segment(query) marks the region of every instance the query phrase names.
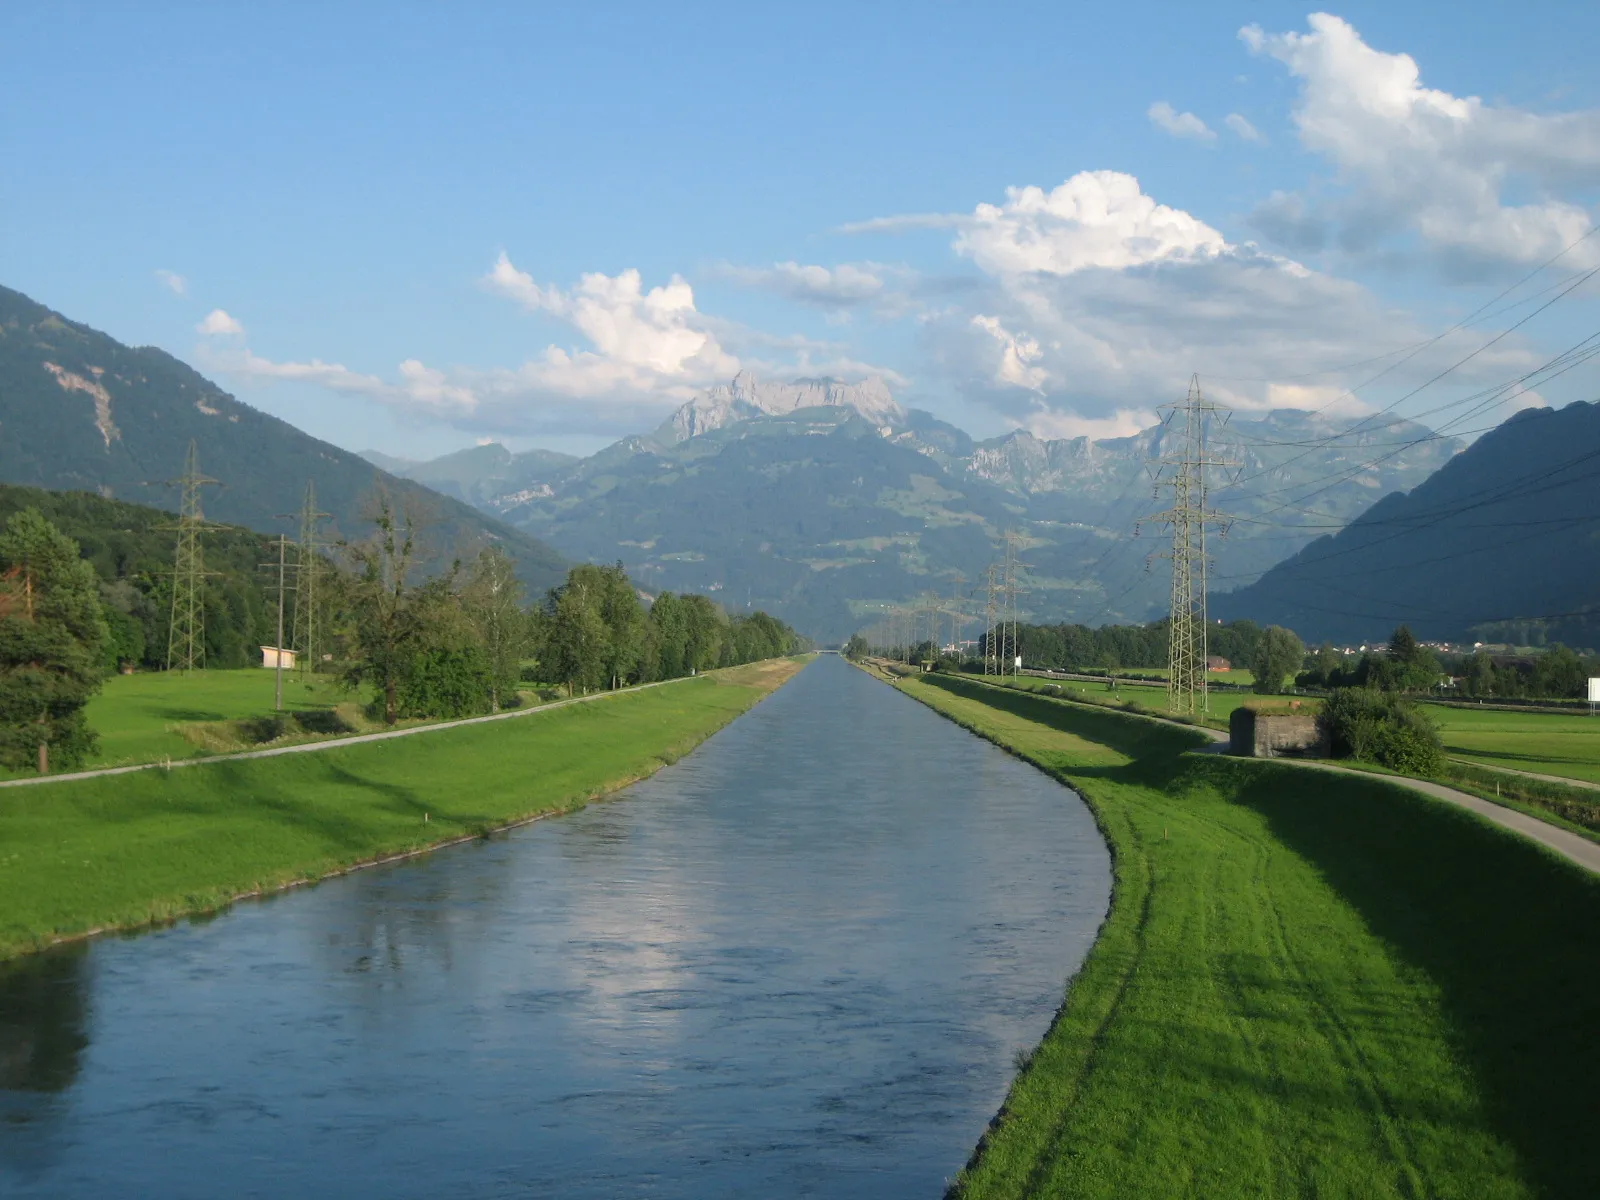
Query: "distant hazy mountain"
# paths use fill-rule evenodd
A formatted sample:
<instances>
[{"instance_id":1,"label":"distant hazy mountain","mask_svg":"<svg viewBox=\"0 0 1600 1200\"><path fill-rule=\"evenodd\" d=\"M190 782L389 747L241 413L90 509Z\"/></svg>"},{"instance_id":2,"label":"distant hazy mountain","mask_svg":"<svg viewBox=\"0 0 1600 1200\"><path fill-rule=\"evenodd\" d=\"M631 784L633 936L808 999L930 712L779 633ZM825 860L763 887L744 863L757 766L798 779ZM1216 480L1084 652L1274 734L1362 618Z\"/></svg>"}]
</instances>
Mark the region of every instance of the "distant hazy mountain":
<instances>
[{"instance_id":1,"label":"distant hazy mountain","mask_svg":"<svg viewBox=\"0 0 1600 1200\"><path fill-rule=\"evenodd\" d=\"M223 485L204 490L206 515L263 532L297 532L297 525L278 516L299 509L308 480L315 482L318 505L333 515L333 531L353 538L367 532L366 502L379 484L431 516L430 538L435 561L491 541L501 543L516 558L525 581L540 589L557 580L564 565L559 555L533 537L460 502L378 469L357 457L238 401L182 362L155 348L130 348L93 329L71 321L15 291L0 287L0 481L56 489L76 489L163 508L175 508L177 492L160 484L181 474L189 440L197 441L202 470Z\"/></svg>"},{"instance_id":2,"label":"distant hazy mountain","mask_svg":"<svg viewBox=\"0 0 1600 1200\"><path fill-rule=\"evenodd\" d=\"M1169 446L1163 426L1120 440L1043 440L1023 431L982 442L922 411L901 409L880 380L851 385L827 379L770 384L742 375L683 406L653 432L621 440L588 459L517 467L518 458L483 447L403 470L463 496L577 557L623 561L646 588L707 591L734 608L764 606L817 637L839 638L899 604L933 590L948 598L959 571L972 591L1007 529L1023 534L1024 610L1041 619L1142 619L1165 605L1165 576L1143 572L1144 556L1160 549L1158 536L1134 540L1129 533L1139 517L1155 509L1148 472L1150 460ZM1317 497L1318 510L1347 521L1387 492L1414 487L1461 448L1410 423L1340 436L1348 424L1286 409L1252 420L1234 419L1214 448L1238 460L1252 495L1339 473L1351 476ZM1240 523L1217 547L1218 572L1257 574L1309 540L1279 527ZM1217 503L1248 517L1274 501L1219 493ZM1397 443L1418 439L1419 444L1369 469L1353 470ZM495 496L485 465L506 460L504 490Z\"/></svg>"},{"instance_id":3,"label":"distant hazy mountain","mask_svg":"<svg viewBox=\"0 0 1600 1200\"><path fill-rule=\"evenodd\" d=\"M1381 641L1399 622L1428 639L1532 642L1559 640L1590 648L1600 642L1600 404L1575 403L1559 410L1526 409L1483 437L1408 494L1388 495L1338 533L1318 539L1241 591L1213 598L1213 613L1287 625L1311 640Z\"/></svg>"},{"instance_id":4,"label":"distant hazy mountain","mask_svg":"<svg viewBox=\"0 0 1600 1200\"><path fill-rule=\"evenodd\" d=\"M424 484L434 490L492 513L538 494L538 488L580 460L574 456L547 450L534 450L515 454L499 443L487 443L423 462L391 457L374 450L363 451L360 456L385 471Z\"/></svg>"}]
</instances>

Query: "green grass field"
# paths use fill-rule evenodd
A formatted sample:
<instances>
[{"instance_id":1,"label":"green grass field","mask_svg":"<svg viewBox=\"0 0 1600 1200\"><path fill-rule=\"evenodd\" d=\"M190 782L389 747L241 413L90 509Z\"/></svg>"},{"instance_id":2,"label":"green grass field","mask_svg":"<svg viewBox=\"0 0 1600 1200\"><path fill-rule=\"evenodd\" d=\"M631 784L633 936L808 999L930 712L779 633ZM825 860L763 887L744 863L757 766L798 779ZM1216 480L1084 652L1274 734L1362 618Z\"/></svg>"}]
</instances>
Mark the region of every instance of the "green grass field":
<instances>
[{"instance_id":1,"label":"green grass field","mask_svg":"<svg viewBox=\"0 0 1600 1200\"><path fill-rule=\"evenodd\" d=\"M236 895L310 879L371 859L487 831L527 816L570 809L673 761L760 699L797 669L801 660L777 660L517 718L267 759L221 761L117 776L0 789L0 958L95 928L136 926L222 905Z\"/></svg>"},{"instance_id":2,"label":"green grass field","mask_svg":"<svg viewBox=\"0 0 1600 1200\"><path fill-rule=\"evenodd\" d=\"M1600 782L1600 717L1562 714L1462 708L1430 704L1428 711L1439 724L1447 754L1486 765Z\"/></svg>"},{"instance_id":3,"label":"green grass field","mask_svg":"<svg viewBox=\"0 0 1600 1200\"><path fill-rule=\"evenodd\" d=\"M274 672L258 668L234 670L199 671L186 675L179 672L153 672L110 676L85 710L86 719L100 737L99 751L89 767L188 758L205 753L201 745L179 733L180 727L269 715L274 709ZM325 676L312 676L304 683L296 674L284 673L284 703L287 711L326 709L354 698Z\"/></svg>"},{"instance_id":4,"label":"green grass field","mask_svg":"<svg viewBox=\"0 0 1600 1200\"><path fill-rule=\"evenodd\" d=\"M1090 1196L1583 1196L1600 1194L1600 1173L1589 1144L1600 1063L1600 964L1592 951L1600 909L1600 880L1528 842L1459 810L1382 781L1299 771L1277 763L1180 754L1201 735L1092 708L938 677L918 677L897 686L1070 783L1089 801L1114 852L1114 906L1052 1029L1020 1073L1000 1115L957 1187L961 1197Z\"/></svg>"},{"instance_id":5,"label":"green grass field","mask_svg":"<svg viewBox=\"0 0 1600 1200\"><path fill-rule=\"evenodd\" d=\"M1065 694L1099 704L1124 705L1131 702L1148 712L1166 715L1166 694L1161 687L1122 685L1113 691L1103 684L1068 680L1054 680L1032 676L1001 676L991 681L1034 693L1058 686ZM1219 691L1208 694L1208 715L1200 722L1212 728L1227 729L1231 711L1240 706L1264 706L1279 707L1295 697L1262 696L1247 692ZM1321 701L1308 697L1301 702L1307 711L1314 711Z\"/></svg>"}]
</instances>

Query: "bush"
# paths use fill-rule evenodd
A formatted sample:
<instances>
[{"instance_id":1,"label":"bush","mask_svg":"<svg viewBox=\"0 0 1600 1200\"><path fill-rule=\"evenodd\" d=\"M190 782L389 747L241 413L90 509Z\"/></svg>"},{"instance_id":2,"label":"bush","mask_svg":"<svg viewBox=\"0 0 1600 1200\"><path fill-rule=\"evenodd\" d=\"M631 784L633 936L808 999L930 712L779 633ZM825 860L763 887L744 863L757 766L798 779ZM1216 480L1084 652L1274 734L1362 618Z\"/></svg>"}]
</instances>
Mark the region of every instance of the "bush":
<instances>
[{"instance_id":1,"label":"bush","mask_svg":"<svg viewBox=\"0 0 1600 1200\"><path fill-rule=\"evenodd\" d=\"M1445 767L1443 749L1436 726L1428 716L1403 697L1366 688L1337 688L1318 712L1318 726L1335 756L1377 763L1403 773L1418 775L1436 775Z\"/></svg>"}]
</instances>

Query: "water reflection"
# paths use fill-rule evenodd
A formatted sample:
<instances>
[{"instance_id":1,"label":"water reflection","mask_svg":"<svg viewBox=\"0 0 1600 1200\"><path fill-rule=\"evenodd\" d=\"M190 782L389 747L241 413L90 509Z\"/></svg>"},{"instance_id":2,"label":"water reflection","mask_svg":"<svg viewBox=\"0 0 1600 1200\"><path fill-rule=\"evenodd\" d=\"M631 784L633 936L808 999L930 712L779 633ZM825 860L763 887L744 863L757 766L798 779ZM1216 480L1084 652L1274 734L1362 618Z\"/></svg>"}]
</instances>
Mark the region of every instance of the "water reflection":
<instances>
[{"instance_id":1,"label":"water reflection","mask_svg":"<svg viewBox=\"0 0 1600 1200\"><path fill-rule=\"evenodd\" d=\"M497 838L236 908L219 921L96 944L68 959L30 960L55 983L0 983L9 1005L59 1021L26 1044L71 1047L71 1072L27 1076L60 1079L49 1136L37 1112L22 1138L33 1158L0 1153L0 1194L209 1196L225 1178L258 1195L451 1196L497 1191L582 1196L933 1196L960 1165L1005 1092L1015 1051L1037 1042L1103 914L1110 883L1107 857L1086 811L1066 790L837 661L825 658L695 753L611 803ZM92 1047L83 1048L89 995L95 1012Z\"/></svg>"},{"instance_id":2,"label":"water reflection","mask_svg":"<svg viewBox=\"0 0 1600 1200\"><path fill-rule=\"evenodd\" d=\"M62 1092L74 1083L78 1077L80 1055L88 1044L87 1023L86 945L80 944L0 964L0 1092Z\"/></svg>"}]
</instances>

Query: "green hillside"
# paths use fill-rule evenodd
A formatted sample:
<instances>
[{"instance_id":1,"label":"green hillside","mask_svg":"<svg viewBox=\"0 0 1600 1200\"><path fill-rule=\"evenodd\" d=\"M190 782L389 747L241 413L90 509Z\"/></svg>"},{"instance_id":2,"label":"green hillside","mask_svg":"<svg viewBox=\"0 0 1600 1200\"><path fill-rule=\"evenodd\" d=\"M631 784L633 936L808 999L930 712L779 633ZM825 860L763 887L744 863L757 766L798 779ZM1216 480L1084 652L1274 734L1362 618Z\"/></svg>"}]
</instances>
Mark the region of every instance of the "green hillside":
<instances>
[{"instance_id":1,"label":"green hillside","mask_svg":"<svg viewBox=\"0 0 1600 1200\"><path fill-rule=\"evenodd\" d=\"M296 532L280 515L300 508L307 482L314 482L320 507L332 514L330 535L357 539L368 531L367 506L375 488L382 487L428 516L431 557L437 562L491 541L500 544L517 560L523 579L536 591L557 583L564 571L561 557L544 544L462 503L377 469L364 460L240 402L182 362L156 348L130 348L89 327L73 322L13 290L0 289L0 482L55 489L77 489L147 505L176 506L176 491L162 483L181 474L188 441L196 441L203 471L223 485L205 490L204 505L208 517L264 532Z\"/></svg>"},{"instance_id":2,"label":"green hillside","mask_svg":"<svg viewBox=\"0 0 1600 1200\"><path fill-rule=\"evenodd\" d=\"M1246 588L1213 599L1212 614L1289 626L1309 640L1378 641L1403 622L1421 638L1452 641L1562 642L1582 647L1600 647L1600 405L1579 402L1560 409L1526 409L1487 434L1411 492L1389 495L1337 534L1317 540Z\"/></svg>"}]
</instances>

